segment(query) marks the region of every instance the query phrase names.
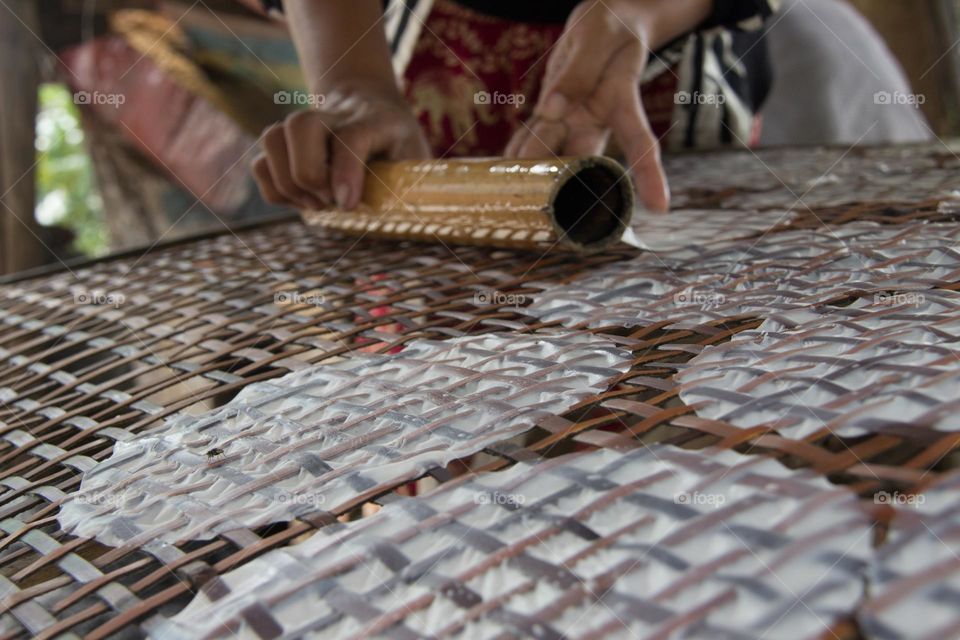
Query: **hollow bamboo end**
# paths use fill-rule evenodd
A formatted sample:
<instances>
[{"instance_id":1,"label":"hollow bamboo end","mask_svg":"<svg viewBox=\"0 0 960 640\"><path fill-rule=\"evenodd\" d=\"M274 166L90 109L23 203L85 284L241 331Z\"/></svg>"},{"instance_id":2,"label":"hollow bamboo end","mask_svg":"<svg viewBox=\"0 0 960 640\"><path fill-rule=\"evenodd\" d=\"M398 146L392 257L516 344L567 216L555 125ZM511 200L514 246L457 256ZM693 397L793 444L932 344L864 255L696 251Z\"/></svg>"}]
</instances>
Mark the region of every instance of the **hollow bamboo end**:
<instances>
[{"instance_id":1,"label":"hollow bamboo end","mask_svg":"<svg viewBox=\"0 0 960 640\"><path fill-rule=\"evenodd\" d=\"M632 182L625 168L614 160L598 156L583 158L569 164L558 181L550 203L551 210L550 217L561 246L580 252L595 252L619 243L631 220L634 208L635 194Z\"/></svg>"}]
</instances>

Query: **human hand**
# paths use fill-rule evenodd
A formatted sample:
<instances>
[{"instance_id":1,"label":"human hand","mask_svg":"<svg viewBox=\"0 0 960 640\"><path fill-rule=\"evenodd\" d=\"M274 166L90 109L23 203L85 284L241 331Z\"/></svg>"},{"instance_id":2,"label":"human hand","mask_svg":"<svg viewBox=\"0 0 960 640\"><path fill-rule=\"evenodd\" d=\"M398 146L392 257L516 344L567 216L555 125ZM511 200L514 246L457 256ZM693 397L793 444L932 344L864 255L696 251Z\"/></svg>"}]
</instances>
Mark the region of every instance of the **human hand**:
<instances>
[{"instance_id":1,"label":"human hand","mask_svg":"<svg viewBox=\"0 0 960 640\"><path fill-rule=\"evenodd\" d=\"M602 155L611 134L620 147L633 174L640 202L650 211L667 212L670 196L660 156L660 147L643 108L639 88L654 35L652 14L634 0L587 0L579 5L568 19L567 26L548 61L540 98L530 121L514 134L505 152L506 157L533 158L557 155Z\"/></svg>"},{"instance_id":2,"label":"human hand","mask_svg":"<svg viewBox=\"0 0 960 640\"><path fill-rule=\"evenodd\" d=\"M294 112L282 122L268 127L261 137L262 153L253 161L252 170L264 199L271 203L319 210L335 203L341 208L350 210L358 205L362 194L366 165L372 158L393 160L429 158L430 151L424 135L412 111L397 91L366 86L339 89L325 93L321 108Z\"/></svg>"}]
</instances>

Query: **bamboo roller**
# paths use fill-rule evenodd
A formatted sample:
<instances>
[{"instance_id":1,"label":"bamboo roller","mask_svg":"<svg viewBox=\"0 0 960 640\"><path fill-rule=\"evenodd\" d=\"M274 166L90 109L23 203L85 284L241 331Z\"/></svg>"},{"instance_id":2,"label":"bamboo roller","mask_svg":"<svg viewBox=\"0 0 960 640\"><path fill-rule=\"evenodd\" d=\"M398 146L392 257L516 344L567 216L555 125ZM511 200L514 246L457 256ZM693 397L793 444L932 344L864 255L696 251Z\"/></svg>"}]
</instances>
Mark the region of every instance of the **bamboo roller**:
<instances>
[{"instance_id":1,"label":"bamboo roller","mask_svg":"<svg viewBox=\"0 0 960 640\"><path fill-rule=\"evenodd\" d=\"M631 180L619 163L604 157L570 157L547 161L541 160L471 159L425 161L378 162L369 167L360 206L354 211L337 210L305 211L302 215L309 225L359 235L410 240L517 248L544 249L554 246L580 252L597 251L620 241L633 213L634 194Z\"/></svg>"}]
</instances>

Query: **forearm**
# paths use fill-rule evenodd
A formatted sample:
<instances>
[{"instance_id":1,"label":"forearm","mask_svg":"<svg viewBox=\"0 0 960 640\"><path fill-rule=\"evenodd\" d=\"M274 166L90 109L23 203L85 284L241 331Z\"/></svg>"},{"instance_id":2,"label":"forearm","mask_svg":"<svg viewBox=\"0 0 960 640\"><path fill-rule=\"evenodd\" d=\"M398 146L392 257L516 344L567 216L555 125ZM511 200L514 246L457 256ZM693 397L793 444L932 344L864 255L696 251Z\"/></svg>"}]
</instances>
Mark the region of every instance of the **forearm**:
<instances>
[{"instance_id":1,"label":"forearm","mask_svg":"<svg viewBox=\"0 0 960 640\"><path fill-rule=\"evenodd\" d=\"M382 23L382 4L380 0L285 0L285 12L308 87L312 92L323 93L335 88L350 84L372 85L384 90L398 91L391 63L391 58Z\"/></svg>"}]
</instances>

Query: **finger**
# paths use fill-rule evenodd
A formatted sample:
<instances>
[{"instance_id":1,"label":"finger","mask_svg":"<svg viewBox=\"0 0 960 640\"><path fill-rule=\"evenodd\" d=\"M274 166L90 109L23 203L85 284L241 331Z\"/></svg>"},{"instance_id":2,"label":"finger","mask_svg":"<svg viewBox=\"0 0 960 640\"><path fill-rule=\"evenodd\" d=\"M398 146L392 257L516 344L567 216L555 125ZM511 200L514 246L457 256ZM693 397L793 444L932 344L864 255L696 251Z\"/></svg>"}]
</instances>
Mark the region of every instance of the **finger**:
<instances>
[{"instance_id":1,"label":"finger","mask_svg":"<svg viewBox=\"0 0 960 640\"><path fill-rule=\"evenodd\" d=\"M273 182L266 155L261 152L254 160L251 166L251 171L263 198L266 202L277 205L288 206L295 206L295 204L280 194Z\"/></svg>"},{"instance_id":2,"label":"finger","mask_svg":"<svg viewBox=\"0 0 960 640\"><path fill-rule=\"evenodd\" d=\"M353 209L358 205L361 198L368 160L375 153L383 151L377 143L381 140L370 126L348 126L337 132L331 144L332 159L331 164L331 180L337 205L343 209Z\"/></svg>"},{"instance_id":3,"label":"finger","mask_svg":"<svg viewBox=\"0 0 960 640\"><path fill-rule=\"evenodd\" d=\"M283 125L277 124L266 129L262 137L262 146L266 154L268 164L274 186L283 197L299 206L309 208L322 208L322 205L318 199L297 186L292 177L284 129Z\"/></svg>"},{"instance_id":4,"label":"finger","mask_svg":"<svg viewBox=\"0 0 960 640\"><path fill-rule=\"evenodd\" d=\"M288 117L284 126L285 142L288 153L292 180L297 188L313 195L325 205L331 204L333 198L329 180L328 159L328 143L330 136L330 129L322 114L315 111L300 111Z\"/></svg>"},{"instance_id":5,"label":"finger","mask_svg":"<svg viewBox=\"0 0 960 640\"><path fill-rule=\"evenodd\" d=\"M503 154L505 158L517 158L519 150L523 145L526 139L529 135L529 131L523 122L513 133L506 147Z\"/></svg>"},{"instance_id":6,"label":"finger","mask_svg":"<svg viewBox=\"0 0 960 640\"><path fill-rule=\"evenodd\" d=\"M610 59L623 44L614 36L615 32L611 27L614 16L602 2L581 4L579 9L572 13L567 26L548 62L541 95L534 110L535 114L550 120L561 120L569 111L571 106L585 101L594 91Z\"/></svg>"},{"instance_id":7,"label":"finger","mask_svg":"<svg viewBox=\"0 0 960 640\"><path fill-rule=\"evenodd\" d=\"M568 125L564 122L548 121L536 118L528 125L523 126L528 131L528 135L516 150L516 158L542 158L556 156L562 148L567 137Z\"/></svg>"},{"instance_id":8,"label":"finger","mask_svg":"<svg viewBox=\"0 0 960 640\"><path fill-rule=\"evenodd\" d=\"M653 132L637 93L631 103L613 112L611 126L615 138L622 149L629 167L634 177L640 202L648 211L664 213L669 210L670 195L666 177L661 161L661 154L659 142Z\"/></svg>"},{"instance_id":9,"label":"finger","mask_svg":"<svg viewBox=\"0 0 960 640\"><path fill-rule=\"evenodd\" d=\"M641 42L635 41L626 46L611 60L595 93L586 103L586 110L600 122L606 122L624 155L629 169L633 175L639 200L642 206L653 212L665 212L669 210L670 193L661 161L660 145L651 127L642 103L639 86L646 60L646 48Z\"/></svg>"},{"instance_id":10,"label":"finger","mask_svg":"<svg viewBox=\"0 0 960 640\"><path fill-rule=\"evenodd\" d=\"M429 144L423 132L419 128L411 135L403 136L397 139L390 148L388 156L390 160L424 160L433 158L433 154Z\"/></svg>"},{"instance_id":11,"label":"finger","mask_svg":"<svg viewBox=\"0 0 960 640\"><path fill-rule=\"evenodd\" d=\"M561 155L568 156L595 155L602 155L606 149L609 137L609 130L603 127L587 123L585 124L571 125L569 133L560 151Z\"/></svg>"}]
</instances>

